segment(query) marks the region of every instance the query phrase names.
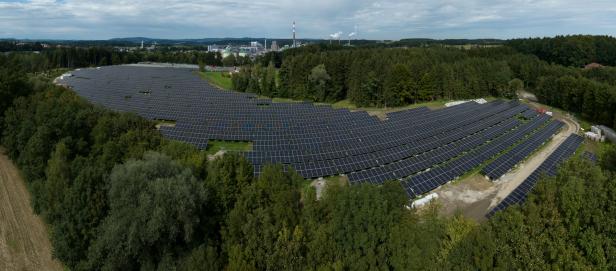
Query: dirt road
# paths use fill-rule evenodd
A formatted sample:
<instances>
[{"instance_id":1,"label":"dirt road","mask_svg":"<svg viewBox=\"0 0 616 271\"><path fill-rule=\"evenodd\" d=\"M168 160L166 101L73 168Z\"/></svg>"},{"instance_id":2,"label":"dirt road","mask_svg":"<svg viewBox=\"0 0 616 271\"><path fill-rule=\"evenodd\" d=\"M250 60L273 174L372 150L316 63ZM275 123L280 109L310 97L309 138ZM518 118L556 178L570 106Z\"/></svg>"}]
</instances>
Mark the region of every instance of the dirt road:
<instances>
[{"instance_id":1,"label":"dirt road","mask_svg":"<svg viewBox=\"0 0 616 271\"><path fill-rule=\"evenodd\" d=\"M554 136L547 146L527 160L521 165L512 171L508 173L495 182L495 183L498 188L498 192L491 202L490 208L494 207L503 199L508 195L539 167L566 139L570 135L577 132L579 129L579 124L569 119L561 118L560 120L565 123L565 128L558 134Z\"/></svg>"},{"instance_id":2,"label":"dirt road","mask_svg":"<svg viewBox=\"0 0 616 271\"><path fill-rule=\"evenodd\" d=\"M30 195L17 169L7 157L2 149L0 149L0 270L63 270L62 265L57 261L52 259L51 253L52 249L46 227L41 218L34 214L30 204Z\"/></svg>"},{"instance_id":3,"label":"dirt road","mask_svg":"<svg viewBox=\"0 0 616 271\"><path fill-rule=\"evenodd\" d=\"M484 215L499 203L527 178L536 169L541 165L570 134L578 132L580 128L579 124L574 120L568 116L554 114L555 118L565 123L564 129L554 136L550 142L539 151L526 160L525 162L496 181L492 182L484 179L480 174L473 175L467 179L459 181L455 183L445 185L435 191L439 196L438 202L441 206L441 212L445 215L451 215L457 212L461 212L467 217L480 221L485 219Z\"/></svg>"}]
</instances>

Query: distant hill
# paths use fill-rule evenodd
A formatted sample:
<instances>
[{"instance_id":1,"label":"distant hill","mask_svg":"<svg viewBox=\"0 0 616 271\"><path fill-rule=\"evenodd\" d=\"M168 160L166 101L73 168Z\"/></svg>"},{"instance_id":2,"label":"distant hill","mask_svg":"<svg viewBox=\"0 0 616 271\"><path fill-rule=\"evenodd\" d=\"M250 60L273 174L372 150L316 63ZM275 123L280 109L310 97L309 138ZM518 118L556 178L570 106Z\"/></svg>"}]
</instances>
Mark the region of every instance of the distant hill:
<instances>
[{"instance_id":1,"label":"distant hill","mask_svg":"<svg viewBox=\"0 0 616 271\"><path fill-rule=\"evenodd\" d=\"M407 39L402 39L393 43L397 45L411 46L413 47L425 45L441 44L446 45L466 45L470 44L481 45L501 45L506 43L506 40L494 39L445 39L441 40L437 39L421 38L411 38Z\"/></svg>"},{"instance_id":2,"label":"distant hill","mask_svg":"<svg viewBox=\"0 0 616 271\"><path fill-rule=\"evenodd\" d=\"M105 40L64 40L42 39L11 39L13 38L0 39L0 42L15 42L59 44L66 45L82 46L86 47L91 46L138 46L143 41L146 46L148 46L155 43L162 46L205 46L214 44L223 45L242 45L250 43L252 41L258 41L263 44L267 38L269 46L275 40L280 47L292 44L292 39L286 38L276 38L252 37L230 38L232 37L216 38L180 39L166 39L143 37L124 37L122 38L113 38ZM435 45L441 44L454 46L471 44L476 45L501 45L506 43L506 40L492 39L446 39L442 40L423 38L410 38L396 41L386 40L371 40L363 39L353 40L352 44L358 46L385 46L396 47L400 46L417 47ZM333 42L326 39L298 39L297 41L301 43L313 43L328 44ZM334 40L333 43L347 44L348 40L342 40L339 42Z\"/></svg>"},{"instance_id":3,"label":"distant hill","mask_svg":"<svg viewBox=\"0 0 616 271\"><path fill-rule=\"evenodd\" d=\"M125 38L114 38L107 40L111 42L130 43L140 44L143 40L145 44L146 43L151 43L155 42L159 44L167 44L171 45L176 44L209 44L225 40L255 40L251 38L212 38L190 39L162 39L142 37L127 37Z\"/></svg>"},{"instance_id":4,"label":"distant hill","mask_svg":"<svg viewBox=\"0 0 616 271\"><path fill-rule=\"evenodd\" d=\"M291 39L286 39L264 38L265 37L255 38L251 37L233 38L228 37L222 38L211 38L189 39L162 39L142 37L128 37L126 38L115 38L107 40L107 42L116 43L127 43L140 44L142 41L146 44L151 44L155 42L160 45L209 45L216 44L223 45L230 44L234 45L239 44L246 44L252 41L258 41L263 44L266 39L270 42L275 40L280 45L293 43ZM299 42L322 42L325 40L313 39L298 39Z\"/></svg>"}]
</instances>

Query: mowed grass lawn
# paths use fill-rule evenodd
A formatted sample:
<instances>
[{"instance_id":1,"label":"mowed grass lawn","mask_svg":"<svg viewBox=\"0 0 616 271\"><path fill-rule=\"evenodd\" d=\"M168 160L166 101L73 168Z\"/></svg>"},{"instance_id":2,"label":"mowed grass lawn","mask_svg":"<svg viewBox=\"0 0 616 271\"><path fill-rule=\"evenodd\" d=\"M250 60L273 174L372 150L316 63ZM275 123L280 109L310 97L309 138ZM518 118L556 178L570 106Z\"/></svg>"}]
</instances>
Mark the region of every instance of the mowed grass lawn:
<instances>
[{"instance_id":1,"label":"mowed grass lawn","mask_svg":"<svg viewBox=\"0 0 616 271\"><path fill-rule=\"evenodd\" d=\"M245 152L252 151L253 147L252 142L231 141L209 140L208 145L206 151L207 154L211 155L215 154L219 151L234 152Z\"/></svg>"},{"instance_id":2,"label":"mowed grass lawn","mask_svg":"<svg viewBox=\"0 0 616 271\"><path fill-rule=\"evenodd\" d=\"M225 90L231 90L232 88L232 84L231 77L223 72L199 72L200 78L204 79L213 85Z\"/></svg>"}]
</instances>

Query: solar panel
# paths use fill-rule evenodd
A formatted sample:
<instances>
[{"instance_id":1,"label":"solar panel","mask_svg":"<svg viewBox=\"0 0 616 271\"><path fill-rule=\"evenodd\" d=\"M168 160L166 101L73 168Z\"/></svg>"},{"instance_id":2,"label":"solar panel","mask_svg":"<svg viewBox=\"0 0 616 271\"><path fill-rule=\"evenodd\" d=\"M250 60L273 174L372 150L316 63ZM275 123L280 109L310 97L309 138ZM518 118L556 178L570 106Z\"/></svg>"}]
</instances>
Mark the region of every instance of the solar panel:
<instances>
[{"instance_id":1,"label":"solar panel","mask_svg":"<svg viewBox=\"0 0 616 271\"><path fill-rule=\"evenodd\" d=\"M486 166L481 172L493 180L498 179L542 145L564 125L558 121L554 121L549 124L541 128L535 133L526 138L522 139L521 142Z\"/></svg>"},{"instance_id":2,"label":"solar panel","mask_svg":"<svg viewBox=\"0 0 616 271\"><path fill-rule=\"evenodd\" d=\"M119 112L134 112L147 119L176 121L175 127L161 127L160 133L167 138L190 143L203 150L211 140L250 141L253 146L253 151L240 153L254 164L255 174L259 175L264 165L270 163L283 163L285 168L292 167L306 179L347 173L351 184L370 183L380 184L390 179L403 179L408 186L409 195L419 195L462 174L503 151L512 141L517 142L549 121L549 117L539 114L527 106L514 101L509 102L498 100L484 104L472 102L437 110L421 107L387 114L384 120L364 112L357 112L304 102L300 103L276 103L269 99L263 99L254 94L219 90L198 77L192 69L124 66L111 66L98 69L83 69L73 72L74 76L60 81L91 102Z\"/></svg>"},{"instance_id":3,"label":"solar panel","mask_svg":"<svg viewBox=\"0 0 616 271\"><path fill-rule=\"evenodd\" d=\"M572 155L573 155L583 141L582 137L578 135L572 134L526 179L493 209L486 215L488 218L492 216L497 212L506 208L512 205L521 203L526 199L528 194L543 175L552 176L556 175L558 166Z\"/></svg>"},{"instance_id":4,"label":"solar panel","mask_svg":"<svg viewBox=\"0 0 616 271\"><path fill-rule=\"evenodd\" d=\"M598 159L596 155L597 154L595 154L591 152L585 151L582 155L582 157L594 163L596 163Z\"/></svg>"}]
</instances>

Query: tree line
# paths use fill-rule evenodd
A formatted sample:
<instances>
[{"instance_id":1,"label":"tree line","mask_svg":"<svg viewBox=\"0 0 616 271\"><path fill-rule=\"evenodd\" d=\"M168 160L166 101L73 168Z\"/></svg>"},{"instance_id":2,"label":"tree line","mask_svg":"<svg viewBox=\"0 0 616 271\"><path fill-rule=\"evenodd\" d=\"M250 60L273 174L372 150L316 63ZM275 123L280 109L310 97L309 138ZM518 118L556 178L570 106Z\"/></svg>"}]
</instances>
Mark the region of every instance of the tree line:
<instances>
[{"instance_id":1,"label":"tree line","mask_svg":"<svg viewBox=\"0 0 616 271\"><path fill-rule=\"evenodd\" d=\"M483 96L496 96L513 97L513 90L509 83L515 77L506 62L483 57L472 56L461 50L441 48L373 49L342 49L328 50L316 47L303 49L299 53L295 52L285 53L279 71L279 78L276 90L256 88L265 78L272 77L270 70L258 65L244 68L234 79L234 89L241 91L254 92L265 95L275 94L274 96L320 102L334 102L346 99L359 106L368 106L389 107L439 99L448 99L469 98Z\"/></svg>"},{"instance_id":2,"label":"tree line","mask_svg":"<svg viewBox=\"0 0 616 271\"><path fill-rule=\"evenodd\" d=\"M503 48L470 50L474 54L489 57L495 59L506 61L516 77L524 82L524 89L535 94L541 103L560 108L576 114L589 121L609 126L616 127L616 73L614 67L583 68L563 66L556 64L552 64L542 60L538 56L521 54L510 48Z\"/></svg>"},{"instance_id":3,"label":"tree line","mask_svg":"<svg viewBox=\"0 0 616 271\"><path fill-rule=\"evenodd\" d=\"M616 127L616 70L612 67L587 69L551 64L534 55L520 53L512 47L474 48L466 50L436 47L422 48L347 48L335 46L319 45L289 50L282 53L269 54L257 59L254 65L245 66L232 78L233 88L239 91L256 93L261 95L332 103L346 99L359 107L392 107L443 99L447 100L475 98L488 96L510 98L515 98L518 91L526 90L536 94L542 103L568 110L594 122Z\"/></svg>"},{"instance_id":4,"label":"tree line","mask_svg":"<svg viewBox=\"0 0 616 271\"><path fill-rule=\"evenodd\" d=\"M113 48L103 47L62 47L58 48L43 49L39 53L23 52L13 52L8 55L12 59L18 59L16 62L23 66L28 66L28 70L44 71L56 68L72 68L127 64L142 62L160 62L169 63L196 64L215 66L232 66L245 65L251 63L250 58L233 56L224 58L219 52L196 51L158 50L149 51L145 50L125 51L119 51Z\"/></svg>"},{"instance_id":5,"label":"tree line","mask_svg":"<svg viewBox=\"0 0 616 271\"><path fill-rule=\"evenodd\" d=\"M520 52L535 55L547 62L566 66L581 67L591 63L597 63L609 66L616 66L616 38L609 36L575 35L561 36L541 38L515 39L506 42L506 44Z\"/></svg>"},{"instance_id":6,"label":"tree line","mask_svg":"<svg viewBox=\"0 0 616 271\"><path fill-rule=\"evenodd\" d=\"M43 49L43 47L41 43L37 42L32 43L28 42L23 42L25 43L10 40L6 40L4 41L0 41L0 52L22 51L38 51Z\"/></svg>"}]
</instances>

